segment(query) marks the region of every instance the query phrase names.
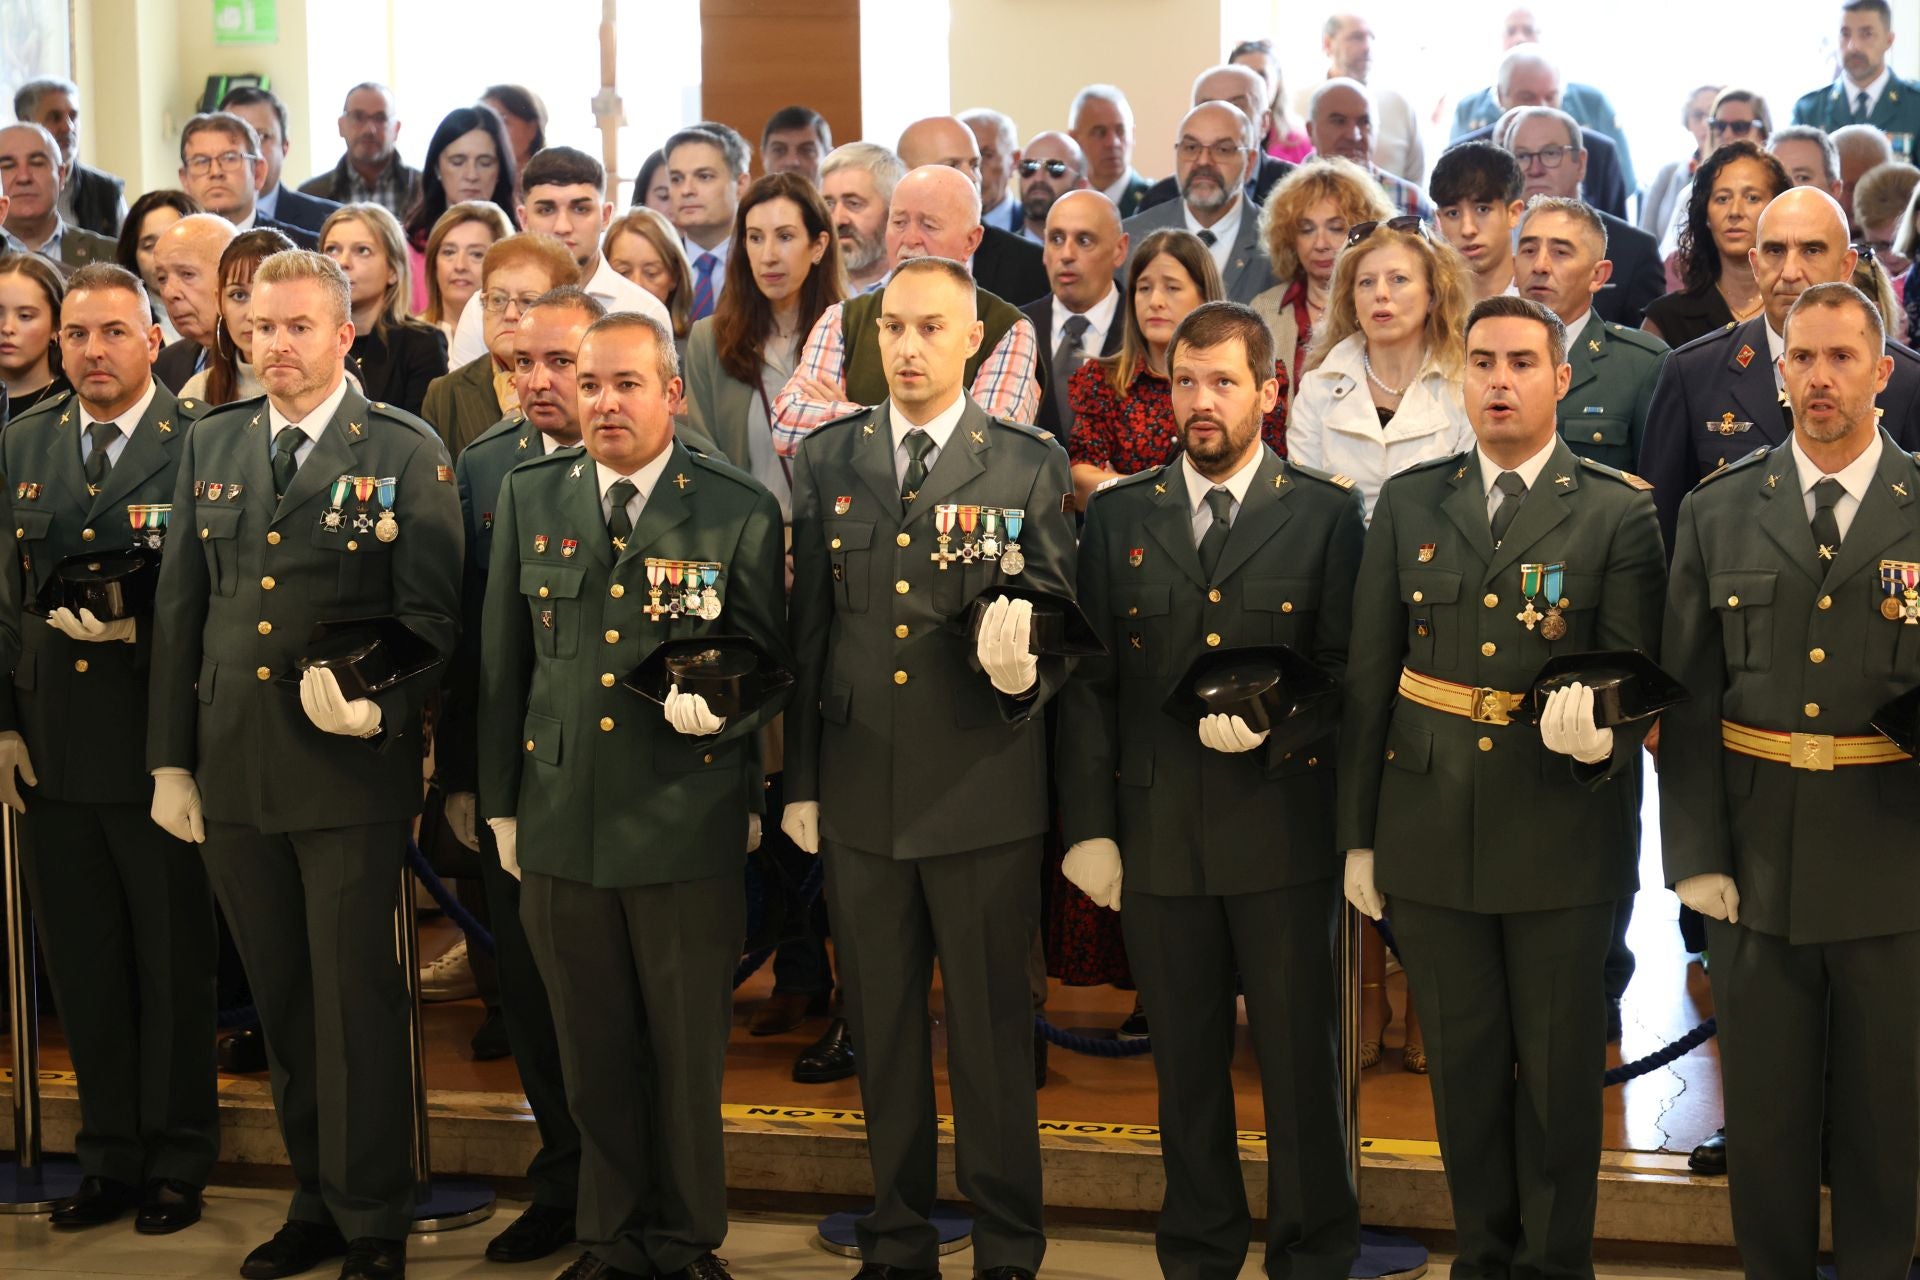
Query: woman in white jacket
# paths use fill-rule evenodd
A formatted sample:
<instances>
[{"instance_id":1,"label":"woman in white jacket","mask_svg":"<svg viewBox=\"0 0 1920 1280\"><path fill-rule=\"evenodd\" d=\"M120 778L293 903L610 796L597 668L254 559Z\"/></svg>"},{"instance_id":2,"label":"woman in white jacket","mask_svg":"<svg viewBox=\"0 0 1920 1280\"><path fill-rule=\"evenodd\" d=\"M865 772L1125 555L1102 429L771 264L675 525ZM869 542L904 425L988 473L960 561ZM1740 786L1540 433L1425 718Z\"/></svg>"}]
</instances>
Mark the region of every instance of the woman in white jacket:
<instances>
[{"instance_id":1,"label":"woman in white jacket","mask_svg":"<svg viewBox=\"0 0 1920 1280\"><path fill-rule=\"evenodd\" d=\"M1290 415L1287 451L1295 463L1351 477L1363 493L1369 518L1385 478L1413 464L1456 454L1475 441L1462 401L1463 325L1468 307L1464 260L1414 217L1355 225L1335 267L1328 314L1307 358Z\"/></svg>"}]
</instances>

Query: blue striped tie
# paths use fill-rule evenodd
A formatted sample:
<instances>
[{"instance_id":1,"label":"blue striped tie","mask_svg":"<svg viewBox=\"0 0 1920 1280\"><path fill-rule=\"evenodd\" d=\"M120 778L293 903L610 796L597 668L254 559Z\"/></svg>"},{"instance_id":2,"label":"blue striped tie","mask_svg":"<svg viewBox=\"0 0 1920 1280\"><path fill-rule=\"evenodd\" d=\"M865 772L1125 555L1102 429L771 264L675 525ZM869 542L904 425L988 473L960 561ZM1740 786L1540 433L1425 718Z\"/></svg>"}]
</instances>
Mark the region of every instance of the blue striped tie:
<instances>
[{"instance_id":1,"label":"blue striped tie","mask_svg":"<svg viewBox=\"0 0 1920 1280\"><path fill-rule=\"evenodd\" d=\"M719 260L712 252L701 253L695 261L696 277L690 315L691 320L698 320L711 314L714 306L713 272Z\"/></svg>"}]
</instances>

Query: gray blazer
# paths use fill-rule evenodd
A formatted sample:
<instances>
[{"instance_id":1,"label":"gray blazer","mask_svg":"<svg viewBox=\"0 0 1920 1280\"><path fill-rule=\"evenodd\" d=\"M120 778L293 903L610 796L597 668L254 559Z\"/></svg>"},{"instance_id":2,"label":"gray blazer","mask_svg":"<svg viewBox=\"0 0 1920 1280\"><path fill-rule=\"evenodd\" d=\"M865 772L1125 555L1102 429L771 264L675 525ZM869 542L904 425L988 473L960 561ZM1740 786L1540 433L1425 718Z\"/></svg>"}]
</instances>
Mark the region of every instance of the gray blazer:
<instances>
[{"instance_id":1,"label":"gray blazer","mask_svg":"<svg viewBox=\"0 0 1920 1280\"><path fill-rule=\"evenodd\" d=\"M685 404L682 436L701 443L710 442L733 466L751 472L748 435L750 415L757 393L753 385L739 381L720 366L712 320L710 316L695 323L690 330L682 362Z\"/></svg>"},{"instance_id":2,"label":"gray blazer","mask_svg":"<svg viewBox=\"0 0 1920 1280\"><path fill-rule=\"evenodd\" d=\"M1239 228L1226 268L1221 274L1226 298L1249 305L1255 297L1276 283L1269 260L1258 238L1259 209L1249 201L1241 214ZM1176 199L1144 210L1125 220L1122 226L1136 247L1146 235L1161 228L1185 228L1184 202Z\"/></svg>"}]
</instances>

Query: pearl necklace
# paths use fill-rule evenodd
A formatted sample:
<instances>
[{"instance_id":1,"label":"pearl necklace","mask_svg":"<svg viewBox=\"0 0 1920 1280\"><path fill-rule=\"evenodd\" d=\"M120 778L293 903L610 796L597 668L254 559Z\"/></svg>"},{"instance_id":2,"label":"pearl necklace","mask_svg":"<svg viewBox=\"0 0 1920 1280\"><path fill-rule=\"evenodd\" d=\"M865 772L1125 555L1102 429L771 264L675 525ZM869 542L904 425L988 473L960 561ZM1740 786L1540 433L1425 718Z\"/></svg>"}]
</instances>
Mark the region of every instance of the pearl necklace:
<instances>
[{"instance_id":1,"label":"pearl necklace","mask_svg":"<svg viewBox=\"0 0 1920 1280\"><path fill-rule=\"evenodd\" d=\"M1363 366L1367 376L1373 383L1390 396L1398 398L1404 396L1406 388L1395 388L1388 384L1376 374L1371 364L1368 352L1363 344L1362 353Z\"/></svg>"}]
</instances>

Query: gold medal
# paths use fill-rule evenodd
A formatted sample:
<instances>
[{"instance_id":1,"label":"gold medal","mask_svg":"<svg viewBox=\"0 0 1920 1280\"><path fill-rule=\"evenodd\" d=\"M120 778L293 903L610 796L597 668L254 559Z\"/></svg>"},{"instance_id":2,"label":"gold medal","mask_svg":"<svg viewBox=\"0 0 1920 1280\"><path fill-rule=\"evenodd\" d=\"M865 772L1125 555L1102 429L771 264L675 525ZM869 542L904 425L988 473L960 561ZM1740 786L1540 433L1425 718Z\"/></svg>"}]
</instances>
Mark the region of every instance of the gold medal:
<instances>
[{"instance_id":1,"label":"gold medal","mask_svg":"<svg viewBox=\"0 0 1920 1280\"><path fill-rule=\"evenodd\" d=\"M1539 627L1541 637L1550 642L1559 641L1566 636L1568 629L1567 623L1558 606L1549 608Z\"/></svg>"},{"instance_id":2,"label":"gold medal","mask_svg":"<svg viewBox=\"0 0 1920 1280\"><path fill-rule=\"evenodd\" d=\"M1890 621L1901 621L1904 610L1901 600L1894 596L1884 596L1881 602L1880 610L1884 618Z\"/></svg>"},{"instance_id":3,"label":"gold medal","mask_svg":"<svg viewBox=\"0 0 1920 1280\"><path fill-rule=\"evenodd\" d=\"M377 538L380 542L391 543L399 537L399 530L397 521L391 509L381 511L374 531Z\"/></svg>"}]
</instances>

